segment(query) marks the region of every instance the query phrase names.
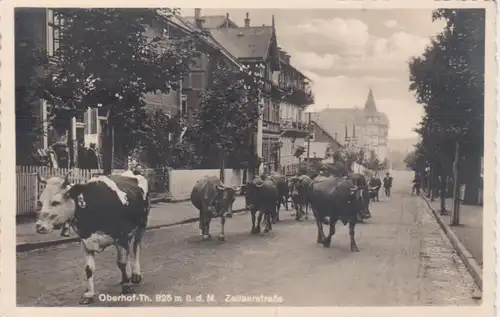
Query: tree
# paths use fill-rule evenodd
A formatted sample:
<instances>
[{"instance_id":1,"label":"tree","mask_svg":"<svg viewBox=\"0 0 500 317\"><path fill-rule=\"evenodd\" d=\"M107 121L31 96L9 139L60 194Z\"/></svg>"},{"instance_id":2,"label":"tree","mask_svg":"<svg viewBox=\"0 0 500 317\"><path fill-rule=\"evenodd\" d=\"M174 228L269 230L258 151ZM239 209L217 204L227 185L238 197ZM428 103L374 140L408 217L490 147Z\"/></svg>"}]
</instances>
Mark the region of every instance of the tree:
<instances>
[{"instance_id":1,"label":"tree","mask_svg":"<svg viewBox=\"0 0 500 317\"><path fill-rule=\"evenodd\" d=\"M300 167L301 160L301 156L306 152L306 148L303 146L301 145L297 147L294 153L294 157L295 157L299 159L299 165Z\"/></svg>"},{"instance_id":2,"label":"tree","mask_svg":"<svg viewBox=\"0 0 500 317\"><path fill-rule=\"evenodd\" d=\"M460 147L459 157L462 162L459 166L461 182L467 183L465 202L473 203L477 202L479 185L479 164L484 148L484 137L483 133L484 121L484 62L485 12L481 9L440 9L433 12L433 19L442 19L446 21L445 29L435 38L420 57L413 58L410 62L410 90L414 92L418 102L424 105L425 115L417 132L422 136L420 147L425 159L436 173L444 178L451 175L451 168L454 157L455 147Z\"/></svg>"},{"instance_id":3,"label":"tree","mask_svg":"<svg viewBox=\"0 0 500 317\"><path fill-rule=\"evenodd\" d=\"M333 154L334 161L342 163L349 172L353 172L352 167L353 163L357 163L362 165L364 158L364 151L355 147L353 144L344 146Z\"/></svg>"},{"instance_id":4,"label":"tree","mask_svg":"<svg viewBox=\"0 0 500 317\"><path fill-rule=\"evenodd\" d=\"M43 65L42 60L43 52L39 49L31 38L23 38L23 34L30 31L25 29L24 21L16 19L15 26L16 41L15 42L15 125L16 129L15 133L16 143L16 164L21 165L32 165L36 163L34 155L36 143L44 132L36 114L35 109L40 106L40 100L37 95L38 87L38 79L42 74Z\"/></svg>"},{"instance_id":5,"label":"tree","mask_svg":"<svg viewBox=\"0 0 500 317\"><path fill-rule=\"evenodd\" d=\"M192 144L188 142L184 138L180 139L180 134L184 126L178 115L173 117L169 116L162 110L150 111L146 120L144 137L139 142L139 149L144 153L144 157L150 166L157 167L185 168L197 163L194 153L194 149Z\"/></svg>"},{"instance_id":6,"label":"tree","mask_svg":"<svg viewBox=\"0 0 500 317\"><path fill-rule=\"evenodd\" d=\"M158 25L162 30L172 17L172 10L142 9L137 8L117 9L95 9L70 8L54 10L55 19L63 22L60 31L59 47L55 52L51 67L44 77L42 97L50 104L51 121L55 128L61 130L69 130L70 119L89 108L102 107L102 113L107 115L107 126L103 148L104 173L110 173L113 147L112 135L118 136L122 146L127 153L134 149L144 130L147 115L145 109L145 95L149 93L168 93L171 89L189 69L191 59L197 55L196 46L197 40L195 35L169 38L167 43L160 37L148 37L146 32L153 25Z\"/></svg>"},{"instance_id":7,"label":"tree","mask_svg":"<svg viewBox=\"0 0 500 317\"><path fill-rule=\"evenodd\" d=\"M255 70L249 66L243 66L242 71L232 69L223 59L216 59L212 77L212 83L201 96L199 110L195 114L195 122L192 128L192 141L198 145L197 155L202 159L204 166L218 166L221 170L221 177L223 177L223 170L228 162L232 163L233 168L250 167L253 154L253 149L251 140L257 131L257 122L261 112L258 101L260 88L263 82Z\"/></svg>"},{"instance_id":8,"label":"tree","mask_svg":"<svg viewBox=\"0 0 500 317\"><path fill-rule=\"evenodd\" d=\"M370 153L369 157L365 160L364 159L363 165L368 169L376 172L381 170L385 167L384 166L383 162L381 162L374 151L370 151Z\"/></svg>"}]
</instances>

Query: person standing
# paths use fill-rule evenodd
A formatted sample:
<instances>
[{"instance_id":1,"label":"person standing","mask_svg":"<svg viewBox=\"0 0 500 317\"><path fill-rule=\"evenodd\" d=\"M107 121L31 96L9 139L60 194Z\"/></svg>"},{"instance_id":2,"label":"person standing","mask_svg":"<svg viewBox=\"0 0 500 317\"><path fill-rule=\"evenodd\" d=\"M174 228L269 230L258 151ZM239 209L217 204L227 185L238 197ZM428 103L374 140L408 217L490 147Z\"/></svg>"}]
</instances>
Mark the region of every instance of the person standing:
<instances>
[{"instance_id":1,"label":"person standing","mask_svg":"<svg viewBox=\"0 0 500 317\"><path fill-rule=\"evenodd\" d=\"M389 173L386 173L386 175L383 180L384 189L386 197L390 197L391 188L392 186L392 182L393 178L391 177Z\"/></svg>"},{"instance_id":2,"label":"person standing","mask_svg":"<svg viewBox=\"0 0 500 317\"><path fill-rule=\"evenodd\" d=\"M419 174L415 174L415 179L414 177L412 191L411 196L415 191L417 196L420 195L421 183L421 178Z\"/></svg>"}]
</instances>

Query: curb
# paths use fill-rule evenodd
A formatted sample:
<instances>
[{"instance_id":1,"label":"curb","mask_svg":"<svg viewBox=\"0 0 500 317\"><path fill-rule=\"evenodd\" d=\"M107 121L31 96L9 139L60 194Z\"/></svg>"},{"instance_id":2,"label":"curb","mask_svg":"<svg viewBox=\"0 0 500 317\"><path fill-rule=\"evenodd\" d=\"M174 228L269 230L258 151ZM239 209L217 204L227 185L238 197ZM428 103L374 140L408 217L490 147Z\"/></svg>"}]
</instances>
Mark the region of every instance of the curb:
<instances>
[{"instance_id":1,"label":"curb","mask_svg":"<svg viewBox=\"0 0 500 317\"><path fill-rule=\"evenodd\" d=\"M50 246L53 246L77 242L81 239L77 237L72 237L70 238L65 238L46 241L30 243L21 243L16 245L16 253L30 251ZM196 222L199 220L199 217L192 217L183 220L171 223L162 224L149 226L146 227L146 231L153 230L170 227L178 225L186 224ZM233 210L233 214L240 213L246 211L246 209L242 208L241 209Z\"/></svg>"},{"instance_id":2,"label":"curb","mask_svg":"<svg viewBox=\"0 0 500 317\"><path fill-rule=\"evenodd\" d=\"M443 231L445 232L450 241L460 257L471 274L475 282L481 291L482 293L482 269L477 262L473 256L461 242L455 234L443 221L439 216L437 212L432 208L429 201L425 196L421 196L426 203L431 212Z\"/></svg>"}]
</instances>

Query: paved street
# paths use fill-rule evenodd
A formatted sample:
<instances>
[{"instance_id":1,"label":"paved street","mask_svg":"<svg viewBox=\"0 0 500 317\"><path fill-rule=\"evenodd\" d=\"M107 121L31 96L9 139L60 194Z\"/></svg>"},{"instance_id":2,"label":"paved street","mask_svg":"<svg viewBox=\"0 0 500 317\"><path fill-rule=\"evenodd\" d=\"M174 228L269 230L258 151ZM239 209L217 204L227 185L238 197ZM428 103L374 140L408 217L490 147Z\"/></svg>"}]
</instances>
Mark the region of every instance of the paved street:
<instances>
[{"instance_id":1,"label":"paved street","mask_svg":"<svg viewBox=\"0 0 500 317\"><path fill-rule=\"evenodd\" d=\"M168 225L185 221L185 220L198 217L198 210L193 207L190 201L183 201L185 202L169 203L160 203L152 204L148 222L148 227L154 227ZM35 220L24 223L18 224L16 227L16 241L17 245L28 243L33 243L65 239L65 237L60 237L60 231L56 231L43 235L37 234L34 229L34 224ZM236 199L233 205L233 210L244 209L245 204L243 195L236 198ZM70 237L76 237L72 232Z\"/></svg>"},{"instance_id":2,"label":"paved street","mask_svg":"<svg viewBox=\"0 0 500 317\"><path fill-rule=\"evenodd\" d=\"M197 223L149 231L145 235L144 246L141 252L143 283L136 288L136 294L148 294L153 301L118 302L104 302L97 300L94 305L103 306L170 305L183 306L208 304L185 301L187 295L212 294L217 302L211 305L244 305L244 303L225 303L226 295L280 296L285 306L309 306L313 305L344 306L441 305L472 305L478 303L471 298L475 286L470 275L431 215L423 199L409 195L406 182L394 189L391 199L382 198L380 202L370 204L373 218L356 227L359 253L350 253L348 228L338 225L330 250L316 244L316 227L313 219L296 223L288 213L282 212L282 222L274 226L272 233L250 236L250 215L245 213L236 215L226 223L227 242L212 241L201 242ZM19 306L75 306L86 287L83 268L83 259L78 243L17 254L17 300ZM118 284L120 275L115 263L115 249L111 248L96 257L96 290L102 294L119 295L121 289ZM179 296L183 301L155 301L157 294L159 299L168 300L168 295ZM217 221L212 230L217 233L219 226Z\"/></svg>"}]
</instances>

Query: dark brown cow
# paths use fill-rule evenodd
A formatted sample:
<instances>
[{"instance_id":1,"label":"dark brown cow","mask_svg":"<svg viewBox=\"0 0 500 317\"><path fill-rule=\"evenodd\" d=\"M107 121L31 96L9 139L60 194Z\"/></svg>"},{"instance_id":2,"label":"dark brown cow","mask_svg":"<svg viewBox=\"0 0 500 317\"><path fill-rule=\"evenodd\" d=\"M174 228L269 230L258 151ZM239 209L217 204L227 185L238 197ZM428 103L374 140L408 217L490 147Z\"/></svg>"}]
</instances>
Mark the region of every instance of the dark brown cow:
<instances>
[{"instance_id":1,"label":"dark brown cow","mask_svg":"<svg viewBox=\"0 0 500 317\"><path fill-rule=\"evenodd\" d=\"M278 192L275 183L268 179L264 180L258 177L250 181L245 184L245 194L246 208L251 212L252 222L252 226L251 233L254 234L260 233L261 229L260 226L263 215L266 226L264 232L268 232L272 230L272 217L276 210L276 202L278 199ZM256 226L256 214L259 210L259 213Z\"/></svg>"},{"instance_id":2,"label":"dark brown cow","mask_svg":"<svg viewBox=\"0 0 500 317\"><path fill-rule=\"evenodd\" d=\"M361 190L350 181L333 177L315 179L311 184L308 193L308 199L315 215L318 230L317 243L321 243L326 247L330 247L331 243L331 239L335 232L336 221L340 220L344 225L349 224L350 246L351 251L355 252L359 251L355 239L355 227L357 222L358 216L362 211L364 207L363 198L361 194ZM329 224L329 233L326 237L323 230L323 224Z\"/></svg>"},{"instance_id":3,"label":"dark brown cow","mask_svg":"<svg viewBox=\"0 0 500 317\"><path fill-rule=\"evenodd\" d=\"M219 241L225 241L225 233L224 229L226 217L230 217L232 213L232 206L234 202L236 194L240 189L240 187L235 187L225 186L217 176L205 176L205 177L197 181L193 187L190 198L192 203L199 211L199 227L202 232L202 237L203 241L211 239L210 230L210 222L213 217L220 217L221 225L221 231L218 237Z\"/></svg>"},{"instance_id":4,"label":"dark brown cow","mask_svg":"<svg viewBox=\"0 0 500 317\"><path fill-rule=\"evenodd\" d=\"M299 221L303 215L305 219L308 219L308 212L307 191L312 181L313 180L306 175L302 175L296 176L290 178L289 184L290 190L290 195L293 203L296 210L296 215L295 219ZM305 212L303 211L305 207Z\"/></svg>"}]
</instances>

